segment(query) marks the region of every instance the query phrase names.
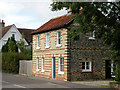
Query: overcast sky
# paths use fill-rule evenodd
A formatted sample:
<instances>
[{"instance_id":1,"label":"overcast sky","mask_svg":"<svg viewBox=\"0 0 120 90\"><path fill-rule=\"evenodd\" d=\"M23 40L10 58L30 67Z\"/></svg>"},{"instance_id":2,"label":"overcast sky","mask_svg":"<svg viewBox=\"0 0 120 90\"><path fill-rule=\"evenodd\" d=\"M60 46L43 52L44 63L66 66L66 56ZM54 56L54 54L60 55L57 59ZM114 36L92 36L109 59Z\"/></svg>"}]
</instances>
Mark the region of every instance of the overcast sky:
<instances>
[{"instance_id":1,"label":"overcast sky","mask_svg":"<svg viewBox=\"0 0 120 90\"><path fill-rule=\"evenodd\" d=\"M0 0L0 19L5 21L5 25L7 26L8 25L15 24L17 27L22 28L29 28L36 29L38 28L46 22L52 18L66 14L67 12L66 10L56 11L58 12L54 11L56 12L51 11L50 6L50 5L52 2L52 0Z\"/></svg>"}]
</instances>

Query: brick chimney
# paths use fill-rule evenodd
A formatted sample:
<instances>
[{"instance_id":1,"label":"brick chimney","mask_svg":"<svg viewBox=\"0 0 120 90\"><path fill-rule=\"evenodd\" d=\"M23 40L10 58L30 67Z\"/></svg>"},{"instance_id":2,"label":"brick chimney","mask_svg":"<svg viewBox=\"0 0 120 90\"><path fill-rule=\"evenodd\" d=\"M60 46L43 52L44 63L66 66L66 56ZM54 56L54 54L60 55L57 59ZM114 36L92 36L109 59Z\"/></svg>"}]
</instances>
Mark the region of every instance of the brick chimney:
<instances>
[{"instance_id":1,"label":"brick chimney","mask_svg":"<svg viewBox=\"0 0 120 90\"><path fill-rule=\"evenodd\" d=\"M0 19L0 28L5 27L5 23L3 19L2 22Z\"/></svg>"}]
</instances>

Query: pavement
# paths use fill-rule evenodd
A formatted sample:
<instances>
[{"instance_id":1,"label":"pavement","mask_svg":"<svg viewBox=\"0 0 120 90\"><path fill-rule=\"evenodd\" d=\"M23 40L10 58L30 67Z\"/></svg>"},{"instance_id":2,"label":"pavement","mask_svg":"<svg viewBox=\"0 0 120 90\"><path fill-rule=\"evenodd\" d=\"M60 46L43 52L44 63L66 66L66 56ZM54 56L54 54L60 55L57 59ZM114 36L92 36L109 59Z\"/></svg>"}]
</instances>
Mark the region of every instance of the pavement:
<instances>
[{"instance_id":1,"label":"pavement","mask_svg":"<svg viewBox=\"0 0 120 90\"><path fill-rule=\"evenodd\" d=\"M93 80L89 81L73 81L72 83L85 85L98 87L105 86L109 86L110 81L111 82L115 82L112 80L98 80L94 81L96 80Z\"/></svg>"},{"instance_id":2,"label":"pavement","mask_svg":"<svg viewBox=\"0 0 120 90\"><path fill-rule=\"evenodd\" d=\"M3 88L29 88L31 90L32 90L31 88L102 88L98 85L103 84L107 84L110 82L108 81L86 81L68 82L58 81L53 79L49 79L37 77L27 76L13 74L9 74L3 73L2 76L2 84Z\"/></svg>"}]
</instances>

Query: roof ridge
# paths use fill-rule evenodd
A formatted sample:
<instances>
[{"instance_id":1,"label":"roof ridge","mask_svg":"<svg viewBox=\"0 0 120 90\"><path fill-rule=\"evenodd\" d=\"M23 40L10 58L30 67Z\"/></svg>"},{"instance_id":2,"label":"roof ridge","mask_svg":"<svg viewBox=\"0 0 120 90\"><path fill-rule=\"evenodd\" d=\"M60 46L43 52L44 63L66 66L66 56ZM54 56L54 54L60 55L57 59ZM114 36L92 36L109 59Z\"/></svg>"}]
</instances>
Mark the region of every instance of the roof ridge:
<instances>
[{"instance_id":1,"label":"roof ridge","mask_svg":"<svg viewBox=\"0 0 120 90\"><path fill-rule=\"evenodd\" d=\"M19 29L25 29L32 30L36 30L34 29L23 28L16 28Z\"/></svg>"},{"instance_id":2,"label":"roof ridge","mask_svg":"<svg viewBox=\"0 0 120 90\"><path fill-rule=\"evenodd\" d=\"M11 25L7 25L9 26L2 27L2 29L8 27L15 25L13 24Z\"/></svg>"},{"instance_id":3,"label":"roof ridge","mask_svg":"<svg viewBox=\"0 0 120 90\"><path fill-rule=\"evenodd\" d=\"M59 18L67 15L66 13L65 15L59 16L51 19L51 20Z\"/></svg>"}]
</instances>

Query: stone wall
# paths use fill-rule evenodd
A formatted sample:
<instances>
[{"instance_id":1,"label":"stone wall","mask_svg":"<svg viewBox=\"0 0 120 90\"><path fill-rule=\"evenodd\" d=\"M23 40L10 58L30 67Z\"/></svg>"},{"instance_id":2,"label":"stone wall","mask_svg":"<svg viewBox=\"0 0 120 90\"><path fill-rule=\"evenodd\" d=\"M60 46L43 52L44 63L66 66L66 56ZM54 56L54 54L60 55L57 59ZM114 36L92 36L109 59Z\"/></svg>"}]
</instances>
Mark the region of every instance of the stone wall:
<instances>
[{"instance_id":1,"label":"stone wall","mask_svg":"<svg viewBox=\"0 0 120 90\"><path fill-rule=\"evenodd\" d=\"M90 40L87 35L81 34L80 32L79 40L77 41L71 41L70 50L70 55L71 61L70 59L71 65L71 69L70 67L71 75L71 79L72 81L81 80L96 79L94 80L99 79L105 79L105 60L111 59L109 58L110 54L110 51L108 47L109 46L104 45L101 41L96 39L94 40ZM91 61L92 63L92 71L90 72L82 72L82 62L84 62L85 61Z\"/></svg>"}]
</instances>

